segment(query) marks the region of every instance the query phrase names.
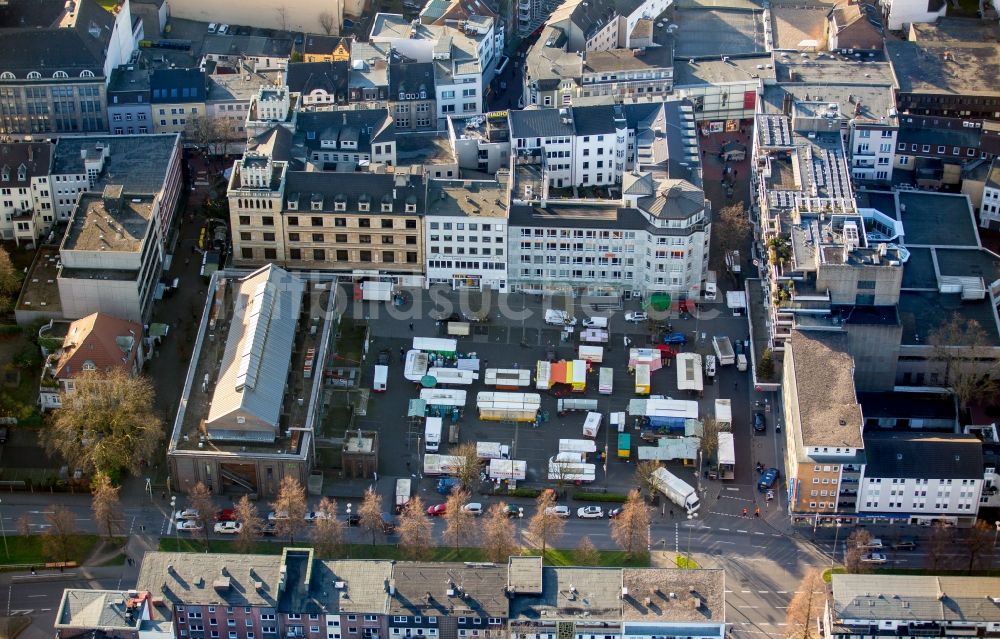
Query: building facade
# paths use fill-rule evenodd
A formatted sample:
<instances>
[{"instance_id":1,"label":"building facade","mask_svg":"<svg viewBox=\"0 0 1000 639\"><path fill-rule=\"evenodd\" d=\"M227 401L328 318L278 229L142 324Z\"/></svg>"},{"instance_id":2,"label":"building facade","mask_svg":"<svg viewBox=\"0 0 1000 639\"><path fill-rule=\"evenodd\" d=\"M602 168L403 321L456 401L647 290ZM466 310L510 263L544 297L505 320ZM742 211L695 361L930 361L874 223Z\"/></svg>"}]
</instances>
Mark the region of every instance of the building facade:
<instances>
[{"instance_id":1,"label":"building facade","mask_svg":"<svg viewBox=\"0 0 1000 639\"><path fill-rule=\"evenodd\" d=\"M55 218L50 180L52 171L53 144L45 142L16 142L0 144L0 214L0 236L5 240L14 240L19 246L23 243L31 245L51 231Z\"/></svg>"}]
</instances>

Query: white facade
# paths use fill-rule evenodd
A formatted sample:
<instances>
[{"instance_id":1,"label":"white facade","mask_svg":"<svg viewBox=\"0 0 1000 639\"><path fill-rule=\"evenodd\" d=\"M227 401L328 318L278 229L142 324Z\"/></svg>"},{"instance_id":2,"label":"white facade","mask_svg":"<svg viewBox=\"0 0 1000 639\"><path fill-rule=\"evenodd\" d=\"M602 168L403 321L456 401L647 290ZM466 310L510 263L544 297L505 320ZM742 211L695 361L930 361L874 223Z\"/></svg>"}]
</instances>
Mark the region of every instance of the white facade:
<instances>
[{"instance_id":1,"label":"white facade","mask_svg":"<svg viewBox=\"0 0 1000 639\"><path fill-rule=\"evenodd\" d=\"M505 214L495 217L481 217L428 215L424 220L426 241L425 260L427 285L436 284L446 284L455 289L463 288L478 289L488 287L497 292L507 292L507 218Z\"/></svg>"},{"instance_id":2,"label":"white facade","mask_svg":"<svg viewBox=\"0 0 1000 639\"><path fill-rule=\"evenodd\" d=\"M982 203L980 209L980 225L983 227L1000 224L1000 186L988 181L983 191Z\"/></svg>"},{"instance_id":3,"label":"white facade","mask_svg":"<svg viewBox=\"0 0 1000 639\"><path fill-rule=\"evenodd\" d=\"M864 180L891 181L895 158L896 140L898 128L885 128L858 126L851 126L847 132L848 138L847 142L852 178Z\"/></svg>"},{"instance_id":4,"label":"white facade","mask_svg":"<svg viewBox=\"0 0 1000 639\"><path fill-rule=\"evenodd\" d=\"M862 477L857 503L858 514L875 513L905 513L918 520L938 518L946 516L976 517L983 485L983 478L958 479L878 478Z\"/></svg>"},{"instance_id":5,"label":"white facade","mask_svg":"<svg viewBox=\"0 0 1000 639\"><path fill-rule=\"evenodd\" d=\"M941 2L939 8L935 11L929 10L930 2L926 0L882 0L882 6L887 19L887 30L896 31L901 30L913 23L930 23L946 15L947 2Z\"/></svg>"},{"instance_id":6,"label":"white facade","mask_svg":"<svg viewBox=\"0 0 1000 639\"><path fill-rule=\"evenodd\" d=\"M437 120L453 116L469 117L483 113L483 106L482 73L465 75L453 74L454 84L442 84L436 83Z\"/></svg>"},{"instance_id":7,"label":"white facade","mask_svg":"<svg viewBox=\"0 0 1000 639\"><path fill-rule=\"evenodd\" d=\"M34 242L37 238L50 232L54 219L54 213L48 175L30 177L29 186L3 187L0 191L0 237L6 240L15 240L18 244ZM4 170L10 172L10 178L17 178L19 167L5 167ZM2 182L7 183L9 178L4 174Z\"/></svg>"},{"instance_id":8,"label":"white facade","mask_svg":"<svg viewBox=\"0 0 1000 639\"><path fill-rule=\"evenodd\" d=\"M632 145L628 144L628 139L634 139L634 132L627 129L624 119L615 122L616 128L605 133L582 136L562 136L547 138L511 138L513 152L539 150L543 155L543 165L549 186L560 188L576 186L609 185L620 182L624 171L630 168L627 158Z\"/></svg>"}]
</instances>

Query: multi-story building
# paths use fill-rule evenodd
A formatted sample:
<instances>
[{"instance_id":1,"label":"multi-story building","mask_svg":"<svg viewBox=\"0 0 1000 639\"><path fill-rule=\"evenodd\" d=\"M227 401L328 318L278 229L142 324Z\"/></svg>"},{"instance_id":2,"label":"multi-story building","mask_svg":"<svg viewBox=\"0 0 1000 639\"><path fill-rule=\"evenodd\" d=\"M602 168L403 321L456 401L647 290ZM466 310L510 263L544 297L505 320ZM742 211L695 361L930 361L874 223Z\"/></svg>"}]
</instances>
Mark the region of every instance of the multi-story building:
<instances>
[{"instance_id":1,"label":"multi-story building","mask_svg":"<svg viewBox=\"0 0 1000 639\"><path fill-rule=\"evenodd\" d=\"M956 28L953 22L942 20L939 29L932 25L923 25L910 29L909 40L887 40L885 47L897 81L897 106L901 114L941 116L971 120L1000 120L1000 88L979 71L1000 64L1000 53L989 39L996 38L996 24L968 32L966 24ZM936 3L943 13L945 3ZM890 22L889 29L897 28Z\"/></svg>"},{"instance_id":2,"label":"multi-story building","mask_svg":"<svg viewBox=\"0 0 1000 639\"><path fill-rule=\"evenodd\" d=\"M407 130L436 128L438 123L435 84L435 64L428 62L404 62L394 59L389 62L388 75L389 87L387 103L394 120L396 129Z\"/></svg>"},{"instance_id":3,"label":"multi-story building","mask_svg":"<svg viewBox=\"0 0 1000 639\"><path fill-rule=\"evenodd\" d=\"M448 127L449 141L455 153L458 167L462 169L479 171L494 176L498 170L509 168L510 154L510 142L508 112L500 111L465 119L454 117L448 119Z\"/></svg>"},{"instance_id":4,"label":"multi-story building","mask_svg":"<svg viewBox=\"0 0 1000 639\"><path fill-rule=\"evenodd\" d=\"M286 86L278 86L266 87L262 86L251 99L246 118L245 128L248 140L264 134L274 127L283 127L291 133L295 133L297 117L300 111L298 107L300 96L290 92Z\"/></svg>"},{"instance_id":5,"label":"multi-story building","mask_svg":"<svg viewBox=\"0 0 1000 639\"><path fill-rule=\"evenodd\" d=\"M114 135L152 134L153 128L150 95L149 70L138 65L121 65L113 71L107 89L108 131Z\"/></svg>"},{"instance_id":6,"label":"multi-story building","mask_svg":"<svg viewBox=\"0 0 1000 639\"><path fill-rule=\"evenodd\" d=\"M943 187L957 187L965 181L964 171L985 161L989 161L996 157L996 149L992 148L989 132L990 127L997 126L995 122L938 116L901 115L894 168L910 178L908 183L919 188L937 190Z\"/></svg>"},{"instance_id":7,"label":"multi-story building","mask_svg":"<svg viewBox=\"0 0 1000 639\"><path fill-rule=\"evenodd\" d=\"M827 47L829 51L855 52L867 51L882 52L884 41L884 32L882 26L882 19L875 4L864 2L848 2L840 4L833 10L829 12L827 35Z\"/></svg>"},{"instance_id":8,"label":"multi-story building","mask_svg":"<svg viewBox=\"0 0 1000 639\"><path fill-rule=\"evenodd\" d=\"M108 128L106 86L113 70L130 59L137 40L134 36L128 0L120 4L114 16L93 0L81 0L70 4L49 3L32 11L13 11L9 14L18 17L17 24L3 24L5 57L0 67L0 133L8 136L57 133L103 132Z\"/></svg>"},{"instance_id":9,"label":"multi-story building","mask_svg":"<svg viewBox=\"0 0 1000 639\"><path fill-rule=\"evenodd\" d=\"M348 89L351 63L347 60L294 63L289 64L285 72L284 85L290 92L299 94L301 109L319 109L330 108L334 105L342 105L347 103L349 99Z\"/></svg>"},{"instance_id":10,"label":"multi-story building","mask_svg":"<svg viewBox=\"0 0 1000 639\"><path fill-rule=\"evenodd\" d=\"M148 592L114 590L66 589L56 613L54 626L56 639L71 639L75 637L100 633L120 639L171 639L175 636L171 624L163 619Z\"/></svg>"},{"instance_id":11,"label":"multi-story building","mask_svg":"<svg viewBox=\"0 0 1000 639\"><path fill-rule=\"evenodd\" d=\"M946 14L947 3L942 0L930 0L926 2L919 0L880 0L884 21L888 29L894 31L904 30L914 23L931 23L938 19L943 18Z\"/></svg>"},{"instance_id":12,"label":"multi-story building","mask_svg":"<svg viewBox=\"0 0 1000 639\"><path fill-rule=\"evenodd\" d=\"M287 162L249 151L235 166L228 190L235 264L243 266L258 265L273 262L300 269L333 270L346 273L375 271L409 285L422 285L423 259L422 217L425 213L425 184L420 174L396 173L363 173L290 171Z\"/></svg>"},{"instance_id":13,"label":"multi-story building","mask_svg":"<svg viewBox=\"0 0 1000 639\"><path fill-rule=\"evenodd\" d=\"M31 245L51 231L55 217L50 179L53 162L53 145L48 142L13 142L0 144L0 229L0 236L5 240L13 240L20 246L22 242Z\"/></svg>"},{"instance_id":14,"label":"multi-story building","mask_svg":"<svg viewBox=\"0 0 1000 639\"><path fill-rule=\"evenodd\" d=\"M301 45L297 45L296 48L301 48L302 62L350 62L352 49L355 42L353 37L327 36L310 33L306 34Z\"/></svg>"},{"instance_id":15,"label":"multi-story building","mask_svg":"<svg viewBox=\"0 0 1000 639\"><path fill-rule=\"evenodd\" d=\"M725 635L725 578L722 570L635 569L572 567L542 567L541 557L511 557L508 564L407 562L371 560L318 560L310 548L286 548L281 555L239 555L148 552L144 557L134 598L155 601L153 618L176 636L190 636L210 628L226 628L238 639L273 635L325 639L351 636L446 639L501 639L516 633L528 639L541 639L560 630L569 639L584 639L595 633L611 639L686 636L695 639L719 639ZM60 609L70 609L75 590L66 590Z\"/></svg>"},{"instance_id":16,"label":"multi-story building","mask_svg":"<svg viewBox=\"0 0 1000 639\"><path fill-rule=\"evenodd\" d=\"M859 484L864 462L863 419L855 391L854 362L847 349L848 336L821 331L803 331L795 330L786 343L784 358L784 382L782 386L786 446L784 475L788 488L788 509L793 522L812 525L855 514Z\"/></svg>"},{"instance_id":17,"label":"multi-story building","mask_svg":"<svg viewBox=\"0 0 1000 639\"><path fill-rule=\"evenodd\" d=\"M297 125L297 135L301 140L307 160L321 167L341 168L352 171L369 164L382 164L395 165L397 156L396 120L385 108L330 111L305 111L298 114Z\"/></svg>"},{"instance_id":18,"label":"multi-story building","mask_svg":"<svg viewBox=\"0 0 1000 639\"><path fill-rule=\"evenodd\" d=\"M1000 160L994 159L990 167L983 189L979 218L980 227L995 229L1000 225Z\"/></svg>"},{"instance_id":19,"label":"multi-story building","mask_svg":"<svg viewBox=\"0 0 1000 639\"><path fill-rule=\"evenodd\" d=\"M39 401L42 411L61 407L61 395L75 392L75 380L80 376L89 372L107 373L118 368L132 377L140 373L146 357L142 325L101 313L94 313L69 324L61 347L46 358L41 375Z\"/></svg>"},{"instance_id":20,"label":"multi-story building","mask_svg":"<svg viewBox=\"0 0 1000 639\"><path fill-rule=\"evenodd\" d=\"M351 103L372 102L383 102L387 100L389 87L388 78L388 62L390 57L391 45L365 42L356 42L352 47L351 52L349 82L349 99Z\"/></svg>"},{"instance_id":21,"label":"multi-story building","mask_svg":"<svg viewBox=\"0 0 1000 639\"><path fill-rule=\"evenodd\" d=\"M949 636L988 635L1000 621L994 594L1000 583L996 577L970 577L935 575L891 575L833 574L831 580L831 589L822 615L818 621L824 639L877 639L900 636Z\"/></svg>"},{"instance_id":22,"label":"multi-story building","mask_svg":"<svg viewBox=\"0 0 1000 639\"><path fill-rule=\"evenodd\" d=\"M856 506L859 517L881 520L907 521L912 524L929 525L937 521L963 526L973 525L977 518L984 486L983 441L971 434L920 433L916 432L866 432L864 438L865 462L858 490Z\"/></svg>"},{"instance_id":23,"label":"multi-story building","mask_svg":"<svg viewBox=\"0 0 1000 639\"><path fill-rule=\"evenodd\" d=\"M242 152L248 137L246 127L252 101L259 95L261 90L273 87L281 81L282 71L254 71L248 66L240 66L234 69L223 69L216 67L215 71L207 76L208 85L205 100L205 115L195 122L192 139L210 153L221 155L227 155Z\"/></svg>"},{"instance_id":24,"label":"multi-story building","mask_svg":"<svg viewBox=\"0 0 1000 639\"><path fill-rule=\"evenodd\" d=\"M674 59L673 98L688 100L692 103L698 125L707 126L709 122L724 120L752 120L755 116L766 84L774 84L775 72L772 55L736 57L725 60L717 59Z\"/></svg>"},{"instance_id":25,"label":"multi-story building","mask_svg":"<svg viewBox=\"0 0 1000 639\"><path fill-rule=\"evenodd\" d=\"M205 36L202 48L202 65L206 62L224 63L232 66L243 65L249 67L255 71L264 71L279 70L286 67L291 57L293 45L291 38L285 37L278 38L243 35L236 35L231 34L209 34Z\"/></svg>"},{"instance_id":26,"label":"multi-story building","mask_svg":"<svg viewBox=\"0 0 1000 639\"><path fill-rule=\"evenodd\" d=\"M511 18L510 4L493 0L430 0L421 8L418 19L421 23L441 26L474 20L478 17L486 17L494 20L494 48L498 53L503 51L506 41L506 34L511 32L506 18Z\"/></svg>"},{"instance_id":27,"label":"multi-story building","mask_svg":"<svg viewBox=\"0 0 1000 639\"><path fill-rule=\"evenodd\" d=\"M156 69L151 72L150 81L154 132L159 133L173 133L190 134L195 127L196 121L206 116L206 108L205 104L208 84L206 73L200 69L173 69Z\"/></svg>"},{"instance_id":28,"label":"multi-story building","mask_svg":"<svg viewBox=\"0 0 1000 639\"><path fill-rule=\"evenodd\" d=\"M475 16L454 26L427 25L408 22L402 15L379 13L374 18L370 40L375 45L388 45L402 57L414 62L433 64L434 83L437 118L441 120L452 115L475 115L483 113L483 102L487 87L492 77L498 55L495 40L495 22L491 17Z\"/></svg>"},{"instance_id":29,"label":"multi-story building","mask_svg":"<svg viewBox=\"0 0 1000 639\"><path fill-rule=\"evenodd\" d=\"M305 485L313 461L313 425L319 408L317 399L324 375L311 375L311 370L322 370L329 347L329 320L316 291L298 276L270 264L250 273L229 274L218 270L211 279L167 452L172 489L186 493L200 481L214 493L234 495L250 493L273 498L283 477L290 476Z\"/></svg>"},{"instance_id":30,"label":"multi-story building","mask_svg":"<svg viewBox=\"0 0 1000 639\"><path fill-rule=\"evenodd\" d=\"M508 189L506 181L458 180L429 180L427 197L428 207L424 220L426 244L426 285L446 284L455 289L491 290L502 293L507 293L507 219Z\"/></svg>"}]
</instances>

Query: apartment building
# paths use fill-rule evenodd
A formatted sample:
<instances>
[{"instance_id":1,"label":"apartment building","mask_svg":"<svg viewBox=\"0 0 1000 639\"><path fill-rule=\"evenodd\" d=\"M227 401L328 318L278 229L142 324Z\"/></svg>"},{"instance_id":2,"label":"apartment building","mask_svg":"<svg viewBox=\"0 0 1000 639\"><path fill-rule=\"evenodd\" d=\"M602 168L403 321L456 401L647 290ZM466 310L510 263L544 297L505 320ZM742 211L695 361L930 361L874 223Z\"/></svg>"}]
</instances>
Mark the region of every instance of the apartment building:
<instances>
[{"instance_id":1,"label":"apartment building","mask_svg":"<svg viewBox=\"0 0 1000 639\"><path fill-rule=\"evenodd\" d=\"M755 116L763 94L765 84L773 84L776 78L772 55L749 55L725 60L717 59L675 59L673 75L673 98L691 101L698 123L725 120L752 120Z\"/></svg>"},{"instance_id":2,"label":"apartment building","mask_svg":"<svg viewBox=\"0 0 1000 639\"><path fill-rule=\"evenodd\" d=\"M0 24L4 31L4 59L0 67L0 134L12 136L64 133L104 132L108 129L106 86L113 70L130 59L137 40L134 36L128 0L121 4L114 16L93 0L81 0L70 4L50 3L29 12L13 11L17 23Z\"/></svg>"},{"instance_id":3,"label":"apartment building","mask_svg":"<svg viewBox=\"0 0 1000 639\"><path fill-rule=\"evenodd\" d=\"M355 42L351 50L349 84L349 98L351 102L381 102L387 100L389 88L388 79L388 62L391 52L391 45L385 43Z\"/></svg>"},{"instance_id":4,"label":"apartment building","mask_svg":"<svg viewBox=\"0 0 1000 639\"><path fill-rule=\"evenodd\" d=\"M329 317L324 308L329 301L328 292L270 263L248 274L217 271L210 280L205 306L198 327L167 452L172 490L187 493L200 481L214 494L238 496L249 493L273 499L284 476L289 476L306 485L313 460L313 426L320 406L317 399L324 375L311 375L311 370L324 370L330 335Z\"/></svg>"},{"instance_id":5,"label":"apartment building","mask_svg":"<svg viewBox=\"0 0 1000 639\"><path fill-rule=\"evenodd\" d=\"M864 438L866 459L857 495L857 510L860 517L907 522L912 524L929 525L938 521L965 527L976 523L984 485L983 443L978 437L968 434L901 432L866 432Z\"/></svg>"},{"instance_id":6,"label":"apartment building","mask_svg":"<svg viewBox=\"0 0 1000 639\"><path fill-rule=\"evenodd\" d=\"M909 184L916 187L936 190L942 187L955 187L964 182L963 171L982 162L991 160L996 157L996 150L991 143L989 131L996 123L985 121L935 116L902 115L894 167L909 177Z\"/></svg>"},{"instance_id":7,"label":"apartment building","mask_svg":"<svg viewBox=\"0 0 1000 639\"><path fill-rule=\"evenodd\" d=\"M889 575L833 574L831 580L831 589L822 615L819 620L822 636L826 639L877 639L893 636L959 636L989 634L1000 620L994 595L1000 583L996 577L970 577L935 575Z\"/></svg>"},{"instance_id":8,"label":"apartment building","mask_svg":"<svg viewBox=\"0 0 1000 639\"><path fill-rule=\"evenodd\" d=\"M312 639L340 639L354 636L500 639L515 632L534 639L555 633L557 627L572 639L583 639L595 633L615 639L679 635L703 639L722 639L725 634L725 578L722 570L633 569L572 567L542 567L541 557L512 557L508 564L397 562L374 560L318 560L310 548L286 548L281 555L235 555L150 552L144 556L135 595L157 603L149 610L150 619L180 636L210 632L214 627L243 639L272 635L306 637ZM69 608L74 591L64 593L62 608ZM579 599L586 599L587 611L581 611Z\"/></svg>"},{"instance_id":9,"label":"apartment building","mask_svg":"<svg viewBox=\"0 0 1000 639\"><path fill-rule=\"evenodd\" d=\"M302 138L307 160L321 167L338 167L342 170L355 170L360 166L371 164L380 164L396 165L397 159L396 119L386 108L331 111L308 111L299 113L296 125L298 138Z\"/></svg>"},{"instance_id":10,"label":"apartment building","mask_svg":"<svg viewBox=\"0 0 1000 639\"><path fill-rule=\"evenodd\" d=\"M980 227L995 229L1000 225L1000 160L993 159L983 188L979 219Z\"/></svg>"},{"instance_id":11,"label":"apartment building","mask_svg":"<svg viewBox=\"0 0 1000 639\"><path fill-rule=\"evenodd\" d=\"M401 172L394 173L359 173L291 171L286 163L256 152L248 152L235 165L228 192L233 233L234 262L241 266L253 266L273 262L297 269L332 270L348 273L375 270L408 285L422 285L423 257L422 218L425 213L426 191L422 175Z\"/></svg>"},{"instance_id":12,"label":"apartment building","mask_svg":"<svg viewBox=\"0 0 1000 639\"><path fill-rule=\"evenodd\" d=\"M215 62L233 66L244 65L256 72L279 70L286 67L291 57L293 45L291 37L270 37L216 33L205 35L201 51L203 67L206 62Z\"/></svg>"},{"instance_id":13,"label":"apartment building","mask_svg":"<svg viewBox=\"0 0 1000 639\"><path fill-rule=\"evenodd\" d=\"M432 180L428 182L427 213L424 219L426 285L445 284L456 290L461 289L480 290L487 288L500 293L507 293L508 190L505 178L503 181L468 180Z\"/></svg>"},{"instance_id":14,"label":"apartment building","mask_svg":"<svg viewBox=\"0 0 1000 639\"><path fill-rule=\"evenodd\" d=\"M304 63L317 62L350 62L352 51L355 41L354 37L327 36L309 33L305 35L303 42L296 48L301 48L302 58Z\"/></svg>"},{"instance_id":15,"label":"apartment building","mask_svg":"<svg viewBox=\"0 0 1000 639\"><path fill-rule=\"evenodd\" d=\"M469 118L452 117L448 119L448 128L449 142L455 154L459 169L475 170L494 176L500 169L508 169L510 165L510 131L507 111L499 111Z\"/></svg>"},{"instance_id":16,"label":"apartment building","mask_svg":"<svg viewBox=\"0 0 1000 639\"><path fill-rule=\"evenodd\" d=\"M170 133L191 134L197 120L206 116L206 97L208 85L206 73L200 69L190 69L170 68L172 69L154 69L150 76L150 84L154 132L159 133Z\"/></svg>"},{"instance_id":17,"label":"apartment building","mask_svg":"<svg viewBox=\"0 0 1000 639\"><path fill-rule=\"evenodd\" d=\"M889 30L894 31L904 30L914 23L931 23L945 16L947 3L941 0L930 0L926 2L919 0L881 0L879 4L882 10L884 22Z\"/></svg>"},{"instance_id":18,"label":"apartment building","mask_svg":"<svg viewBox=\"0 0 1000 639\"><path fill-rule=\"evenodd\" d=\"M349 60L331 61L297 62L289 64L285 73L284 84L290 92L300 94L301 109L320 109L329 108L333 105L347 104L349 97L348 89L350 72Z\"/></svg>"},{"instance_id":19,"label":"apartment building","mask_svg":"<svg viewBox=\"0 0 1000 639\"><path fill-rule=\"evenodd\" d=\"M135 65L121 65L113 71L107 88L108 116L108 131L114 135L148 134L153 131L149 70Z\"/></svg>"},{"instance_id":20,"label":"apartment building","mask_svg":"<svg viewBox=\"0 0 1000 639\"><path fill-rule=\"evenodd\" d=\"M847 335L818 331L794 330L786 344L783 361L784 371L782 390L784 411L785 462L784 475L788 490L788 510L793 523L812 525L855 516L859 484L865 460L865 444L862 438L863 418L855 391L854 362L848 351Z\"/></svg>"},{"instance_id":21,"label":"apartment building","mask_svg":"<svg viewBox=\"0 0 1000 639\"><path fill-rule=\"evenodd\" d=\"M266 133L275 127L281 127L292 133L296 131L296 123L300 111L298 107L301 96L294 94L285 86L261 86L258 90L256 95L251 98L246 117L245 128L248 140Z\"/></svg>"},{"instance_id":22,"label":"apartment building","mask_svg":"<svg viewBox=\"0 0 1000 639\"><path fill-rule=\"evenodd\" d=\"M53 226L55 218L50 180L52 170L54 145L48 142L13 142L0 144L0 236L5 240L13 240L18 244L33 245L38 239L48 235Z\"/></svg>"},{"instance_id":23,"label":"apartment building","mask_svg":"<svg viewBox=\"0 0 1000 639\"><path fill-rule=\"evenodd\" d=\"M394 56L388 64L388 77L389 87L387 105L398 130L411 130L436 128L438 123L435 84L435 64L428 62L403 62Z\"/></svg>"},{"instance_id":24,"label":"apartment building","mask_svg":"<svg viewBox=\"0 0 1000 639\"><path fill-rule=\"evenodd\" d=\"M388 45L402 57L417 63L432 63L433 67L437 119L442 120L452 115L475 115L483 113L483 101L487 87L492 78L498 55L495 37L495 21L490 17L474 16L456 25L438 25L412 24L400 15L380 13L375 16L369 40L375 45ZM390 99L394 97L390 90Z\"/></svg>"}]
</instances>

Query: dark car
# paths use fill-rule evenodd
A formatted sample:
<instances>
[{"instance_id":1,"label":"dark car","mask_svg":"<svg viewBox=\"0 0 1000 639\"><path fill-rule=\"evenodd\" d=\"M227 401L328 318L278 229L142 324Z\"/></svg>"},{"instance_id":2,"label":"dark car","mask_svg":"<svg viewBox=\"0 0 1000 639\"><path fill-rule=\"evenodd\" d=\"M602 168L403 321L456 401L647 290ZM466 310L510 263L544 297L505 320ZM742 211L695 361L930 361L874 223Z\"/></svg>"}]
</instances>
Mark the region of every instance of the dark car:
<instances>
[{"instance_id":1,"label":"dark car","mask_svg":"<svg viewBox=\"0 0 1000 639\"><path fill-rule=\"evenodd\" d=\"M522 507L512 504L508 504L506 513L509 518L521 517L523 511Z\"/></svg>"},{"instance_id":2,"label":"dark car","mask_svg":"<svg viewBox=\"0 0 1000 639\"><path fill-rule=\"evenodd\" d=\"M896 550L913 550L916 548L916 544L914 541L910 541L902 541L896 542L892 544L892 548Z\"/></svg>"},{"instance_id":3,"label":"dark car","mask_svg":"<svg viewBox=\"0 0 1000 639\"><path fill-rule=\"evenodd\" d=\"M752 416L752 424L754 432L762 433L766 431L766 421L763 412L759 411L753 411Z\"/></svg>"},{"instance_id":4,"label":"dark car","mask_svg":"<svg viewBox=\"0 0 1000 639\"><path fill-rule=\"evenodd\" d=\"M276 524L272 522L267 522L262 524L261 529L262 535L269 536L273 536L276 534L277 530Z\"/></svg>"},{"instance_id":5,"label":"dark car","mask_svg":"<svg viewBox=\"0 0 1000 639\"><path fill-rule=\"evenodd\" d=\"M608 519L616 519L623 513L623 508L619 507L620 508L614 508L608 511Z\"/></svg>"},{"instance_id":6,"label":"dark car","mask_svg":"<svg viewBox=\"0 0 1000 639\"><path fill-rule=\"evenodd\" d=\"M353 513L347 516L347 524L352 527L356 527L360 525L360 517L357 513Z\"/></svg>"},{"instance_id":7,"label":"dark car","mask_svg":"<svg viewBox=\"0 0 1000 639\"><path fill-rule=\"evenodd\" d=\"M758 490L762 492L769 490L773 488L779 476L779 472L777 468L769 468L762 473L758 482Z\"/></svg>"},{"instance_id":8,"label":"dark car","mask_svg":"<svg viewBox=\"0 0 1000 639\"><path fill-rule=\"evenodd\" d=\"M388 349L383 349L378 352L376 364L383 366L388 366L391 361L391 351Z\"/></svg>"}]
</instances>

